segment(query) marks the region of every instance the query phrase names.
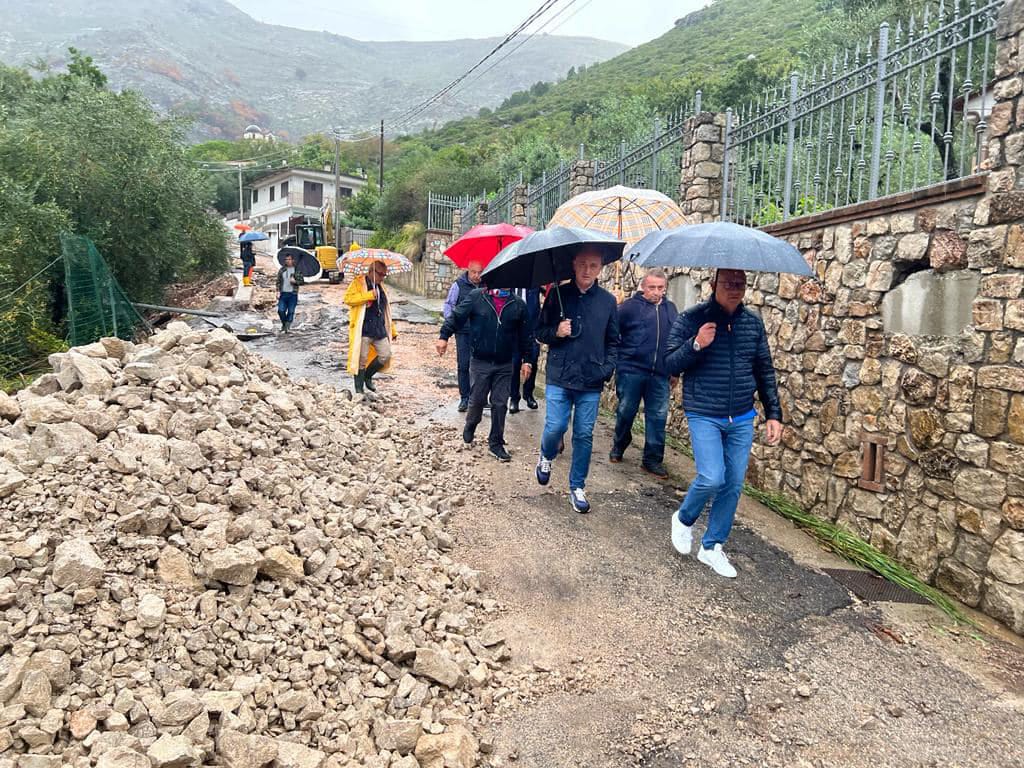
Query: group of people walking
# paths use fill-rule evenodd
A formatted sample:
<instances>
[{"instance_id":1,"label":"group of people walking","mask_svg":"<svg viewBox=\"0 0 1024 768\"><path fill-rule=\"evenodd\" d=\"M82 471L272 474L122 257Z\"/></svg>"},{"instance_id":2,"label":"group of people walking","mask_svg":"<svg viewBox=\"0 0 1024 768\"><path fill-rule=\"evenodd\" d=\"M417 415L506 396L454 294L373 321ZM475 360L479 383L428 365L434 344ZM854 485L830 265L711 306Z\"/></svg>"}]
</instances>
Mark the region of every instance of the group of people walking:
<instances>
[{"instance_id":1,"label":"group of people walking","mask_svg":"<svg viewBox=\"0 0 1024 768\"><path fill-rule=\"evenodd\" d=\"M762 320L743 306L747 278L741 270L719 270L714 277L712 298L680 314L667 296L668 276L657 268L644 274L636 294L619 304L613 295L596 283L602 268L602 255L582 244L573 260L573 280L549 288L542 307L536 291L537 313L531 310L529 293L483 286L478 265L473 264L453 285L445 305L445 318L435 347L442 356L454 335L458 349L460 411L466 412L463 440L472 444L486 403L492 408L488 450L500 461L511 460L504 441L505 413L518 411L518 394L512 384L522 379L528 406L536 405L524 387L535 377L540 344L546 345L545 420L535 472L539 485L548 485L571 422L572 430L568 480L570 505L581 514L593 509L585 490L593 448L593 434L604 386L614 377L618 404L609 461L620 464L632 440L632 426L642 402L644 410L644 443L640 467L658 478L668 478L664 457L670 389L682 376L682 400L698 472L671 521L671 541L680 553L689 555L693 547L693 526L710 504L707 527L696 556L720 575L731 578L737 575L723 548L733 523L752 446L756 422L755 395L760 400L766 421L766 441L774 445L782 437L781 414L775 373Z\"/></svg>"},{"instance_id":2,"label":"group of people walking","mask_svg":"<svg viewBox=\"0 0 1024 768\"><path fill-rule=\"evenodd\" d=\"M547 346L544 425L534 474L539 485L549 485L557 458L565 450L565 433L572 427L568 482L570 507L581 514L592 510L586 491L602 390L614 378L618 403L609 461L620 464L632 442L632 426L642 403L644 412L644 440L640 468L658 478L669 477L663 458L671 388L682 378L682 403L698 473L671 519L671 541L676 550L688 556L693 548L693 528L706 507L709 519L696 557L720 575L731 578L737 574L723 549L732 527L755 434L755 395L764 411L766 442L776 444L782 437L781 412L775 372L765 330L761 318L743 306L747 275L739 270L717 270L710 299L680 313L667 297L668 275L656 268L643 275L636 293L621 303L597 283L602 267L602 253L582 244L573 258L573 279L547 288L542 304L540 289L514 290L488 287L482 282L480 264L473 264L451 285L435 350L444 356L452 336L456 340L460 412L465 412L464 442L473 443L486 406L490 406L489 452L502 463L512 460L504 439L506 414L518 412L521 397L529 409L539 408L533 393L541 344ZM383 262L373 262L365 275L355 275L343 298L350 311L348 366L357 393L375 392L374 375L389 368L396 331L384 282L389 270ZM293 268L287 262L278 275L278 288L284 298L288 283L297 291Z\"/></svg>"}]
</instances>

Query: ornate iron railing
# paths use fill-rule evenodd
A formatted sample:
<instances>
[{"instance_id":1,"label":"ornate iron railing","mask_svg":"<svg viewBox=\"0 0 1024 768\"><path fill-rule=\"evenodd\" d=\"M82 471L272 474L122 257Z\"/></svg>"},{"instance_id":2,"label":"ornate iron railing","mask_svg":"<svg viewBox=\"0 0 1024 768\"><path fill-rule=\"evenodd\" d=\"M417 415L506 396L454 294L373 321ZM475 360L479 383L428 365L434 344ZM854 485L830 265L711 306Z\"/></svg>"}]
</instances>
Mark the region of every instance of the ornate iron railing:
<instances>
[{"instance_id":1,"label":"ornate iron railing","mask_svg":"<svg viewBox=\"0 0 1024 768\"><path fill-rule=\"evenodd\" d=\"M987 118L994 101L990 88L993 77L995 54L994 29L1002 0L971 2L965 10L960 1L942 2L905 23L881 25L878 36L811 72L793 74L786 83L766 92L760 100L736 112L727 111L725 179L721 203L727 219L760 225L909 190L976 172L983 160Z\"/></svg>"}]
</instances>

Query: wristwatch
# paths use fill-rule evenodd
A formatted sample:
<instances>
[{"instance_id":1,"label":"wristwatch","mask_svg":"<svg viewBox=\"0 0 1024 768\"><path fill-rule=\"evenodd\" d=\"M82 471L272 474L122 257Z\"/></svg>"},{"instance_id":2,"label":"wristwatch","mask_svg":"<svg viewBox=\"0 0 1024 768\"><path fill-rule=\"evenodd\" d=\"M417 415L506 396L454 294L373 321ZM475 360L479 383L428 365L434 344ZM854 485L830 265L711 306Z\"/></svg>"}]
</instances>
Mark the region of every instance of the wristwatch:
<instances>
[{"instance_id":1,"label":"wristwatch","mask_svg":"<svg viewBox=\"0 0 1024 768\"><path fill-rule=\"evenodd\" d=\"M697 352L701 351L702 347L696 339L693 340L692 346L693 350Z\"/></svg>"}]
</instances>

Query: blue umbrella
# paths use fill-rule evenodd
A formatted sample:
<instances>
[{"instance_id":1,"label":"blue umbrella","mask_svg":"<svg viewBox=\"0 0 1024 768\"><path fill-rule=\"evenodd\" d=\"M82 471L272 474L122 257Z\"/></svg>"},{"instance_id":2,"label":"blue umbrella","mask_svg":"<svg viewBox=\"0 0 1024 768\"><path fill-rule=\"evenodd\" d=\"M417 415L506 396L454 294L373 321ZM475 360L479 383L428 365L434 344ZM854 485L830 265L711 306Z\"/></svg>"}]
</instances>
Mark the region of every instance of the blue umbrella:
<instances>
[{"instance_id":1,"label":"blue umbrella","mask_svg":"<svg viewBox=\"0 0 1024 768\"><path fill-rule=\"evenodd\" d=\"M612 263L622 258L624 241L595 231L576 227L553 227L535 232L507 246L494 257L482 274L482 280L489 288L534 288L572 278L574 274L572 263L573 258L583 245L599 252L605 265Z\"/></svg>"},{"instance_id":2,"label":"blue umbrella","mask_svg":"<svg viewBox=\"0 0 1024 768\"><path fill-rule=\"evenodd\" d=\"M240 235L238 239L239 242L247 242L264 241L270 239L268 235L264 233L255 231L249 231Z\"/></svg>"},{"instance_id":3,"label":"blue umbrella","mask_svg":"<svg viewBox=\"0 0 1024 768\"><path fill-rule=\"evenodd\" d=\"M656 230L647 235L630 250L625 258L643 267L705 267L764 272L782 272L813 277L813 272L799 251L789 243L759 230L728 222L711 222L697 225L687 225L667 230Z\"/></svg>"}]
</instances>

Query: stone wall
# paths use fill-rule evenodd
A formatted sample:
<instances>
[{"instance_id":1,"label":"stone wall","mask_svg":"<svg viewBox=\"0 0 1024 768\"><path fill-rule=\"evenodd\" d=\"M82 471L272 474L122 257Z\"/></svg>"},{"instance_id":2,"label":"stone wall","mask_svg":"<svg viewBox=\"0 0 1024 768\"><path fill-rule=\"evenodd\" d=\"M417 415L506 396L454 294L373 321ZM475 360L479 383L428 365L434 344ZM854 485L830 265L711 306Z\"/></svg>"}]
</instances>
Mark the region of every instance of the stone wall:
<instances>
[{"instance_id":1,"label":"stone wall","mask_svg":"<svg viewBox=\"0 0 1024 768\"><path fill-rule=\"evenodd\" d=\"M415 264L412 272L392 277L388 280L401 289L431 298L445 298L452 282L458 277L458 270L452 262L442 254L453 242L452 232L440 230L427 230L426 235L426 247L422 258Z\"/></svg>"},{"instance_id":2,"label":"stone wall","mask_svg":"<svg viewBox=\"0 0 1024 768\"><path fill-rule=\"evenodd\" d=\"M782 447L755 446L748 479L759 487L785 492L819 517L844 524L930 582L1024 634L1024 198L1024 102L1018 53L1024 21L1024 1L1014 0L1002 9L993 108L983 174L936 187L790 221L766 229L798 246L815 271L814 279L753 273L746 303L765 319L778 372L786 425ZM680 200L708 199L711 186L692 161L689 179L684 171ZM710 293L709 271L689 273L704 298ZM685 423L675 410L669 429L685 437ZM921 335L939 328L944 335Z\"/></svg>"}]
</instances>

